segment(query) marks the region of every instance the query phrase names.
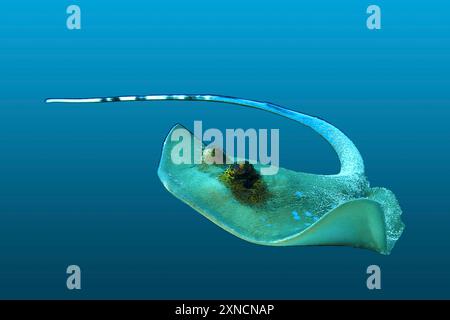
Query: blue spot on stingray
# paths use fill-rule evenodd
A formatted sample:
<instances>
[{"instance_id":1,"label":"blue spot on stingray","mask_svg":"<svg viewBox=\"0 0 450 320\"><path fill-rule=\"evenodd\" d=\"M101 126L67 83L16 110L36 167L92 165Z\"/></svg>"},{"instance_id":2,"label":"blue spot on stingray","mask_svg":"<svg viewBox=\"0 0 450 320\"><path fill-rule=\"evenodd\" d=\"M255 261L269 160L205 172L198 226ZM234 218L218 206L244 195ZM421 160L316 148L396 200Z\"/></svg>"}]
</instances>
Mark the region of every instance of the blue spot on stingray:
<instances>
[{"instance_id":1,"label":"blue spot on stingray","mask_svg":"<svg viewBox=\"0 0 450 320\"><path fill-rule=\"evenodd\" d=\"M315 216L313 218L314 221L318 221L319 219L319 217Z\"/></svg>"},{"instance_id":2,"label":"blue spot on stingray","mask_svg":"<svg viewBox=\"0 0 450 320\"><path fill-rule=\"evenodd\" d=\"M293 218L296 220L300 220L300 218L297 211L292 211Z\"/></svg>"},{"instance_id":3,"label":"blue spot on stingray","mask_svg":"<svg viewBox=\"0 0 450 320\"><path fill-rule=\"evenodd\" d=\"M303 192L299 191L297 191L296 190L295 195L297 198L301 198L303 196Z\"/></svg>"},{"instance_id":4,"label":"blue spot on stingray","mask_svg":"<svg viewBox=\"0 0 450 320\"><path fill-rule=\"evenodd\" d=\"M305 215L308 217L311 217L313 214L309 211L305 211Z\"/></svg>"}]
</instances>

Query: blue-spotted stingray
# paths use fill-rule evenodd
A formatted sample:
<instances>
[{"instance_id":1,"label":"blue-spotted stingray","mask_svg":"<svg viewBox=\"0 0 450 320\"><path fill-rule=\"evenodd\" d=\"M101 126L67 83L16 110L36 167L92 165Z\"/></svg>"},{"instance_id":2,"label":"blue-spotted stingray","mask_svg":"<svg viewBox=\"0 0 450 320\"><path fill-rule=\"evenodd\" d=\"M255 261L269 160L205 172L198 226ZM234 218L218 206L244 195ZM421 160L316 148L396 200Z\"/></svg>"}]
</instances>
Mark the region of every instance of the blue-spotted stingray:
<instances>
[{"instance_id":1,"label":"blue-spotted stingray","mask_svg":"<svg viewBox=\"0 0 450 320\"><path fill-rule=\"evenodd\" d=\"M343 132L324 120L304 114L270 103L217 95L193 94L162 94L160 95L128 96L97 98L79 98L47 99L46 103L92 103L171 100L184 101L199 101L232 104L267 111L293 120L313 129L329 143L337 154L341 166L339 174L323 175L296 172L288 169L280 168L277 174L261 177L269 195L263 203L254 204L241 202L220 178L224 173L224 166L210 165L174 164L171 160L171 152L176 143L169 138L175 129L183 128L180 124L173 127L164 143L157 175L167 190L223 229L240 238L256 244L276 246L307 245L334 245L349 246L369 249L384 254L389 254L404 230L404 225L400 217L402 212L395 195L387 189L377 187L371 188L364 172L364 163L359 151L354 144Z\"/></svg>"}]
</instances>

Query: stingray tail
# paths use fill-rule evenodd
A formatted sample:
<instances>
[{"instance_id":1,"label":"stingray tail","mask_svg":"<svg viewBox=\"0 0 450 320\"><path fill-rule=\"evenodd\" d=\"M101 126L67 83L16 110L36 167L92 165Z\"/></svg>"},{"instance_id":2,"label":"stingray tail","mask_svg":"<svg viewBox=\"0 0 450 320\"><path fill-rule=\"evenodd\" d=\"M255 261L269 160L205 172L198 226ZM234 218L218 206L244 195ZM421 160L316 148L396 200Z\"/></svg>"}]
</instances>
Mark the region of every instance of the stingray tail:
<instances>
[{"instance_id":1,"label":"stingray tail","mask_svg":"<svg viewBox=\"0 0 450 320\"><path fill-rule=\"evenodd\" d=\"M336 152L341 163L341 169L339 175L345 175L364 174L364 164L361 156L358 150L351 140L341 131L329 123L321 119L291 110L271 103L237 98L227 96L203 94L166 94L164 95L147 95L125 96L105 97L83 98L54 98L46 99L46 103L98 103L121 102L150 101L176 100L179 101L196 101L217 102L245 106L267 111L289 118L313 129L325 139L333 148Z\"/></svg>"}]
</instances>

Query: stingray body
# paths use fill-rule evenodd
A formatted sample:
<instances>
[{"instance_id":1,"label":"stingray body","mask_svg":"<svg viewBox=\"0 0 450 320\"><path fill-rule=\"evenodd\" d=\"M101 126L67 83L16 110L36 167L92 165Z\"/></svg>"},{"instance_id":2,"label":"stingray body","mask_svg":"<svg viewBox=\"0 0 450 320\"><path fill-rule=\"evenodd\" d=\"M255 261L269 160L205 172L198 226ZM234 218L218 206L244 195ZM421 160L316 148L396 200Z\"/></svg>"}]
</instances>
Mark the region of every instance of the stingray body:
<instances>
[{"instance_id":1,"label":"stingray body","mask_svg":"<svg viewBox=\"0 0 450 320\"><path fill-rule=\"evenodd\" d=\"M275 175L262 177L270 195L267 201L259 205L244 204L236 199L230 191L219 179L224 170L222 166L210 165L175 164L171 159L171 154L177 142L172 141L171 134L177 129L185 129L181 125L177 125L171 130L164 143L158 171L158 175L163 184L171 193L219 226L238 237L257 244L278 246L299 245L341 245L370 249L383 254L389 254L404 230L404 225L400 218L402 212L394 193L384 188L371 188L364 173L364 162L357 148L345 134L329 123L319 118L307 115L270 103L224 96L196 94L175 94L170 95L155 95L73 99L47 99L47 103L92 103L171 100L216 102L250 107L274 113L298 122L313 129L329 143L336 152L341 164L340 173L333 175L321 175L298 172L282 168ZM197 138L192 136L193 145Z\"/></svg>"}]
</instances>

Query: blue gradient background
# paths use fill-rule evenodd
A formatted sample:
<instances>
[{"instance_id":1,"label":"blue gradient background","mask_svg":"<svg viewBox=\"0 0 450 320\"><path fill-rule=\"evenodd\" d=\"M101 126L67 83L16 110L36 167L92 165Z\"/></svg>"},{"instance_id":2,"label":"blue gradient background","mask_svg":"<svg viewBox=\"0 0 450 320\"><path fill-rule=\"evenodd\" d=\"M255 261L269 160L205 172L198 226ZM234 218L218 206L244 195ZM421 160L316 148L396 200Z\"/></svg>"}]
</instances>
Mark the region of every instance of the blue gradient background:
<instances>
[{"instance_id":1,"label":"blue gradient background","mask_svg":"<svg viewBox=\"0 0 450 320\"><path fill-rule=\"evenodd\" d=\"M349 1L149 1L9 1L1 4L0 34L0 298L368 298L449 298L450 281L449 150L450 124L450 3L446 1L375 1L382 9L382 30L370 31L365 27L367 1ZM162 141L173 124L180 122L191 128L194 120L203 120L205 128L280 128L281 166L307 172L334 173L339 163L329 146L308 129L270 114L231 106L194 103L115 104L103 105L44 105L44 98L159 93L214 93L269 101L326 119L348 134L366 159L367 174L373 186L385 186L395 192L403 208L406 230L390 257L367 251L341 247L296 247L276 248L253 245L226 233L165 191L156 174ZM67 5L80 4L83 13L82 31L68 31L65 26ZM382 266L382 291L367 291L365 269L370 263ZM67 291L65 268L72 263L82 267L82 291Z\"/></svg>"}]
</instances>

